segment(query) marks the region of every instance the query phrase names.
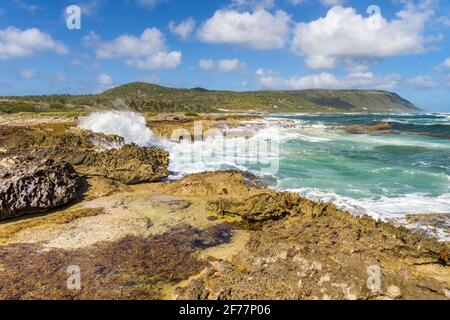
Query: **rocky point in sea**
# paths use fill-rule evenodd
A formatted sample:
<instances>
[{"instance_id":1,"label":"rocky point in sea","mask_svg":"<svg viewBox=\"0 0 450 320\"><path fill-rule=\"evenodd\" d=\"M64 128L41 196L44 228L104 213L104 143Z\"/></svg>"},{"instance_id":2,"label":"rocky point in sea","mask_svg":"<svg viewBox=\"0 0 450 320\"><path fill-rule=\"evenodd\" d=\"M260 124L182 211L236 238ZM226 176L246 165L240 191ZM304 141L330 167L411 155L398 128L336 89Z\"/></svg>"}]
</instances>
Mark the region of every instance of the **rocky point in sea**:
<instances>
[{"instance_id":1,"label":"rocky point in sea","mask_svg":"<svg viewBox=\"0 0 450 320\"><path fill-rule=\"evenodd\" d=\"M122 137L76 129L60 132L38 128L26 128L21 132L17 129L13 137L7 138L8 154L14 156L32 154L37 158L68 162L73 165L78 173L89 176L101 176L127 184L133 184L145 182L157 181L168 176L169 153L159 147L140 147L134 144L125 144Z\"/></svg>"}]
</instances>

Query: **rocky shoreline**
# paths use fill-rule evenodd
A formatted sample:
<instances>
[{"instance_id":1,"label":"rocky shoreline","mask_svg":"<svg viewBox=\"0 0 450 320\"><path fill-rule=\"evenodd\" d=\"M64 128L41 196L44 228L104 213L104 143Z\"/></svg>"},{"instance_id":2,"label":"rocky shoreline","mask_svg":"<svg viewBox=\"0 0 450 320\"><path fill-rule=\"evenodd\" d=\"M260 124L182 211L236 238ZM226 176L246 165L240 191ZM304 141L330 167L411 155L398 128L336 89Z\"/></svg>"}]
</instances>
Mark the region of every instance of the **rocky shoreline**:
<instances>
[{"instance_id":1,"label":"rocky shoreline","mask_svg":"<svg viewBox=\"0 0 450 320\"><path fill-rule=\"evenodd\" d=\"M356 217L329 204L314 202L293 193L272 191L251 174L233 171L193 174L176 181L163 181L168 175L168 153L161 149L125 145L120 137L93 133L77 129L75 119L47 119L24 121L10 119L0 124L0 220L0 299L450 299L449 244L388 223L376 221L369 217ZM167 118L152 117L148 120L155 134L164 138L177 126L192 132L194 120L200 118L175 115ZM207 118L205 129L223 126L232 127L254 116L215 116ZM77 266L81 271L81 290L71 290L66 285L69 266ZM30 187L33 192L23 195Z\"/></svg>"}]
</instances>

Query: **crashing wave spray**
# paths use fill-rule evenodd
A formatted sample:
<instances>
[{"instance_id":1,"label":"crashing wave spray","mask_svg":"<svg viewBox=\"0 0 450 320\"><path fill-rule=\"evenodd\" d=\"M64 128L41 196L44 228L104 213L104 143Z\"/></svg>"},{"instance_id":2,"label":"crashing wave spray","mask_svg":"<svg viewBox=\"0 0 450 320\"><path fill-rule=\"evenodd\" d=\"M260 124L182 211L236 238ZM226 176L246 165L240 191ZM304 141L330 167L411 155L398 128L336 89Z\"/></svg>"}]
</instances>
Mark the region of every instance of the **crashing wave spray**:
<instances>
[{"instance_id":1,"label":"crashing wave spray","mask_svg":"<svg viewBox=\"0 0 450 320\"><path fill-rule=\"evenodd\" d=\"M151 131L147 126L145 118L138 113L126 111L111 111L107 112L97 112L80 119L80 127L97 133L114 134L123 137L126 144L134 143L140 146L148 146L153 144L153 135Z\"/></svg>"}]
</instances>

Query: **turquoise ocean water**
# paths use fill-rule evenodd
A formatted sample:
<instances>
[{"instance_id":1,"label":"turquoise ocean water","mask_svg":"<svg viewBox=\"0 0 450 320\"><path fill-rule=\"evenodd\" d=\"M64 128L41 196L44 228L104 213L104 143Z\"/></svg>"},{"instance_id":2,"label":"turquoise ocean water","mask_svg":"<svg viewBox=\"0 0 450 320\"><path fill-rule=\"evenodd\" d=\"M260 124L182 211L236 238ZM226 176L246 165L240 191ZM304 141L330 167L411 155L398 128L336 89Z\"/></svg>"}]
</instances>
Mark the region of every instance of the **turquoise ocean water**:
<instances>
[{"instance_id":1,"label":"turquoise ocean water","mask_svg":"<svg viewBox=\"0 0 450 320\"><path fill-rule=\"evenodd\" d=\"M411 114L395 115L389 114L361 115L271 115L262 120L248 122L246 126L250 128L258 127L258 132L265 132L269 138L276 128L279 144L279 168L275 173L265 177L272 188L293 191L315 200L330 201L355 214L368 214L376 218L401 221L407 214L450 213L450 114L441 114ZM224 169L244 169L259 173L259 165L240 163L234 160L218 161L207 159L203 162L193 161L190 165L172 158L171 170L177 173L186 173ZM384 121L390 124L390 131L377 134L349 134L342 127L355 124L370 125ZM445 218L441 228L431 231L444 239L449 239L448 228L450 221ZM191 148L195 151L201 144L177 146L174 148Z\"/></svg>"},{"instance_id":2,"label":"turquoise ocean water","mask_svg":"<svg viewBox=\"0 0 450 320\"><path fill-rule=\"evenodd\" d=\"M171 141L155 138L142 115L131 112L105 112L95 113L80 120L80 126L98 132L111 133L123 136L126 142L142 145L157 145L167 149L170 154L170 179L176 179L190 173L233 169L250 171L261 177L272 188L282 191L292 191L314 200L333 202L339 207L356 215L367 214L378 219L393 221L438 236L443 240L450 240L450 113L430 114L344 114L336 115L330 114L272 115L246 122L236 128L222 127L217 136L202 136L195 142L177 139ZM350 125L371 125L386 121L390 127L388 131L371 134L350 134L344 128ZM418 223L416 218L412 224L407 215L421 215ZM270 152L259 147L270 144ZM268 164L274 170L267 172Z\"/></svg>"}]
</instances>

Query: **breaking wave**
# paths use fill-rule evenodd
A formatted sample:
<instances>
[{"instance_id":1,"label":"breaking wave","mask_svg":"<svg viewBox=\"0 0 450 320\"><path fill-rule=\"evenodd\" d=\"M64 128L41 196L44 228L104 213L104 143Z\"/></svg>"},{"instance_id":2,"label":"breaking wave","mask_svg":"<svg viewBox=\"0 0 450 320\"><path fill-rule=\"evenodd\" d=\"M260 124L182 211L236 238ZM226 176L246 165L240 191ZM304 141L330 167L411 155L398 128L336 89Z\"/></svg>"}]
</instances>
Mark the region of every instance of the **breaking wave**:
<instances>
[{"instance_id":1,"label":"breaking wave","mask_svg":"<svg viewBox=\"0 0 450 320\"><path fill-rule=\"evenodd\" d=\"M129 144L133 143L139 146L150 146L154 141L152 132L147 126L145 118L138 113L125 111L110 111L108 112L97 112L85 117L81 118L79 126L84 129L99 133L112 134L120 136L124 138L125 143Z\"/></svg>"}]
</instances>

